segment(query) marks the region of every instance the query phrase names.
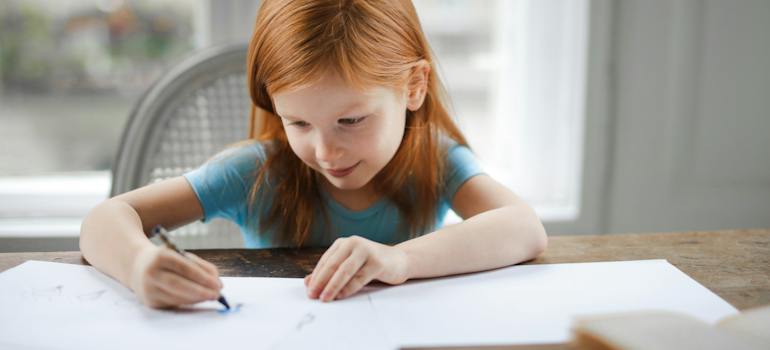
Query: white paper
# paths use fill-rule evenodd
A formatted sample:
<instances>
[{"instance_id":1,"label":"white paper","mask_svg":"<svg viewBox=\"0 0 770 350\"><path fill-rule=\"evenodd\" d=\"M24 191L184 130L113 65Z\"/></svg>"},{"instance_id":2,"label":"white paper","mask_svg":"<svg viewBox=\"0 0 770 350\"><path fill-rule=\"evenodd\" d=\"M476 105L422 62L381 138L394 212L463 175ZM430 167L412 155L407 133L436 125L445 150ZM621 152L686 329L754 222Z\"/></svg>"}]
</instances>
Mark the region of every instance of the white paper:
<instances>
[{"instance_id":1,"label":"white paper","mask_svg":"<svg viewBox=\"0 0 770 350\"><path fill-rule=\"evenodd\" d=\"M221 313L222 306L215 302L200 303L188 309L175 311L157 310L141 305L131 291L112 279L91 267L47 262L30 261L0 274L0 349L17 347L55 349L137 349L148 348L191 349L213 349L233 347L255 349L275 349L296 348L313 340L328 344L339 341L342 331L337 324L356 329L343 337L348 348L376 348L377 343L391 349L381 341L372 345L365 336L373 334L375 330L367 331L364 323L349 324L366 318L363 313L370 312L371 302L364 294L339 303L324 304L307 298L302 278L222 278L224 286L222 293L234 307L241 304L237 312ZM307 323L308 314L315 319L310 324L298 327L302 323Z\"/></svg>"},{"instance_id":2,"label":"white paper","mask_svg":"<svg viewBox=\"0 0 770 350\"><path fill-rule=\"evenodd\" d=\"M384 289L373 293L374 305L389 338L403 346L475 345L555 343L568 341L570 327L575 316L635 310L666 310L686 313L711 324L723 317L737 313L735 308L664 260L537 265L525 265L468 275L421 282L414 282L398 288Z\"/></svg>"},{"instance_id":3,"label":"white paper","mask_svg":"<svg viewBox=\"0 0 770 350\"><path fill-rule=\"evenodd\" d=\"M0 274L0 348L17 347L32 349L135 349L142 346L199 349L226 347L246 347L256 349L332 348L337 349L391 349L402 346L512 344L564 342L568 340L569 328L574 316L620 311L653 309L683 312L710 323L738 311L664 260L516 266L487 272L407 283L397 287L371 288L349 299L327 303L308 299L302 279L272 278L223 278L223 293L232 305L242 304L237 312L221 313L219 304L208 302L180 311L153 310L140 304L130 290L91 267L56 263L30 261Z\"/></svg>"}]
</instances>

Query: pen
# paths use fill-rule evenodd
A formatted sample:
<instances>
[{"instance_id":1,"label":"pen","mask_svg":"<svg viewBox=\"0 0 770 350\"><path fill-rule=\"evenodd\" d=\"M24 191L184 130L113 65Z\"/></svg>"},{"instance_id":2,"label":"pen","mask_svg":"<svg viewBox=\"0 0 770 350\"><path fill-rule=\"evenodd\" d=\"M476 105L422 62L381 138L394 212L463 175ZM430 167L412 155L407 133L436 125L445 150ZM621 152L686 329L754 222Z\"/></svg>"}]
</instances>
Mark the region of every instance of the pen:
<instances>
[{"instance_id":1,"label":"pen","mask_svg":"<svg viewBox=\"0 0 770 350\"><path fill-rule=\"evenodd\" d=\"M170 239L167 234L167 230L161 225L156 225L153 229L152 234L159 236L165 245L167 247L178 253L185 258L190 259L185 255L185 251L182 249L177 247ZM230 309L230 306L224 297L220 294L219 298L216 300L219 302L228 310Z\"/></svg>"}]
</instances>

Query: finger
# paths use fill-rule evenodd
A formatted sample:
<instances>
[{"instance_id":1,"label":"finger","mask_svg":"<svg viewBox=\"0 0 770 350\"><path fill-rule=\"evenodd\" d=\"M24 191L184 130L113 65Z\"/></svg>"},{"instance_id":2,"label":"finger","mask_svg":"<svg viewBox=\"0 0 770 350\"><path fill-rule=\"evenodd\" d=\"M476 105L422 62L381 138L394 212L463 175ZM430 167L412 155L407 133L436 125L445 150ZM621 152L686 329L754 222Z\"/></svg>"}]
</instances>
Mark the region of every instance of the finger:
<instances>
[{"instance_id":1,"label":"finger","mask_svg":"<svg viewBox=\"0 0 770 350\"><path fill-rule=\"evenodd\" d=\"M171 272L162 272L155 281L155 286L175 298L175 301L185 304L192 304L207 300L213 300L219 297L218 290L214 289L206 288Z\"/></svg>"},{"instance_id":2,"label":"finger","mask_svg":"<svg viewBox=\"0 0 770 350\"><path fill-rule=\"evenodd\" d=\"M305 286L308 287L311 279L312 278L312 274L308 274L310 275L305 276L304 281Z\"/></svg>"},{"instance_id":3,"label":"finger","mask_svg":"<svg viewBox=\"0 0 770 350\"><path fill-rule=\"evenodd\" d=\"M204 287L171 272L164 271L154 283L154 287L173 297L175 304L192 304L207 300L212 300L218 297L218 291Z\"/></svg>"},{"instance_id":4,"label":"finger","mask_svg":"<svg viewBox=\"0 0 770 350\"><path fill-rule=\"evenodd\" d=\"M336 239L330 248L326 250L322 256L319 260L310 275L314 275L316 271L320 270L324 266L328 260L339 248L343 241L342 239Z\"/></svg>"},{"instance_id":5,"label":"finger","mask_svg":"<svg viewBox=\"0 0 770 350\"><path fill-rule=\"evenodd\" d=\"M159 258L163 269L168 270L200 285L213 289L219 289L219 283L216 278L208 274L204 269L194 262L170 250L165 250L160 254Z\"/></svg>"},{"instance_id":6,"label":"finger","mask_svg":"<svg viewBox=\"0 0 770 350\"><path fill-rule=\"evenodd\" d=\"M351 278L357 274L366 261L367 255L360 250L356 250L341 264L325 287L320 296L322 301L328 301L333 300L341 289L347 285Z\"/></svg>"},{"instance_id":7,"label":"finger","mask_svg":"<svg viewBox=\"0 0 770 350\"><path fill-rule=\"evenodd\" d=\"M375 275L373 267L372 269L369 264L365 264L359 271L337 295L337 299L346 298L354 294L370 283L374 278Z\"/></svg>"},{"instance_id":8,"label":"finger","mask_svg":"<svg viewBox=\"0 0 770 350\"><path fill-rule=\"evenodd\" d=\"M339 253L339 248L345 240L343 239L338 239L333 242L330 248L326 250L314 267L310 274L311 276L309 281L311 286L316 283L315 279L320 275L317 272L322 270L328 263L329 259Z\"/></svg>"},{"instance_id":9,"label":"finger","mask_svg":"<svg viewBox=\"0 0 770 350\"><path fill-rule=\"evenodd\" d=\"M213 264L201 258L194 254L190 253L186 253L186 255L190 260L194 261L197 265L201 267L212 276L216 279L220 290L223 286L223 285L219 276L219 272L217 267Z\"/></svg>"},{"instance_id":10,"label":"finger","mask_svg":"<svg viewBox=\"0 0 770 350\"><path fill-rule=\"evenodd\" d=\"M311 298L318 298L321 292L325 287L328 282L339 267L350 255L351 249L347 247L342 247L336 250L323 266L317 267L317 271L313 271L313 277L310 283L308 294Z\"/></svg>"},{"instance_id":11,"label":"finger","mask_svg":"<svg viewBox=\"0 0 770 350\"><path fill-rule=\"evenodd\" d=\"M152 294L151 298L148 298L147 305L154 308L163 309L171 308L182 305L184 303L180 301L175 297L169 294L163 290L156 287Z\"/></svg>"},{"instance_id":12,"label":"finger","mask_svg":"<svg viewBox=\"0 0 770 350\"><path fill-rule=\"evenodd\" d=\"M216 266L209 262L192 253L186 252L185 255L187 258L193 261L201 267L207 272L211 274L211 275L218 276L218 270Z\"/></svg>"}]
</instances>

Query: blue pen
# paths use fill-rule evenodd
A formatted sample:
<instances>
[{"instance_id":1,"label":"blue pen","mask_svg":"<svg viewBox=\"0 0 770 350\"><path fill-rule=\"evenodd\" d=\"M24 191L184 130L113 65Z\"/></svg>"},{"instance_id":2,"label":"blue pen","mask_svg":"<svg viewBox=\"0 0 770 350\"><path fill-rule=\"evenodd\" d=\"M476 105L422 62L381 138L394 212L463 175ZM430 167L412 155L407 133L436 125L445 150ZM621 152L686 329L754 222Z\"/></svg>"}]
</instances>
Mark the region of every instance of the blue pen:
<instances>
[{"instance_id":1,"label":"blue pen","mask_svg":"<svg viewBox=\"0 0 770 350\"><path fill-rule=\"evenodd\" d=\"M185 251L175 245L170 239L167 234L167 230L161 225L156 225L153 229L152 234L159 236L165 245L167 247L178 253L185 258L190 259L185 255ZM230 310L230 306L224 297L224 296L220 295L217 301L224 305L227 310Z\"/></svg>"}]
</instances>

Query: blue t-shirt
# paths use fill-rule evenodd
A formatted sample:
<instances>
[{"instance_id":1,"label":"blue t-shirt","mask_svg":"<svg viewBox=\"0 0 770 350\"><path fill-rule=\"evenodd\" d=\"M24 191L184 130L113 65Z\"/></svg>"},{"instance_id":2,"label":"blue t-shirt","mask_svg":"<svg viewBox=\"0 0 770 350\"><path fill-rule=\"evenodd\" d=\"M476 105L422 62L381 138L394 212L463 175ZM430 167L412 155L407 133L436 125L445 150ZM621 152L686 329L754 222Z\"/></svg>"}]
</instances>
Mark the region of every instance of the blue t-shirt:
<instances>
[{"instance_id":1,"label":"blue t-shirt","mask_svg":"<svg viewBox=\"0 0 770 350\"><path fill-rule=\"evenodd\" d=\"M199 199L204 212L204 222L216 218L224 218L238 224L247 248L268 248L278 246L275 232L258 232L260 219L268 214L271 203L255 203L252 215L257 215L249 219L249 194L255 180L257 168L266 158L264 145L257 142L225 150L197 169L184 174ZM316 211L310 237L306 240L305 246L329 246L336 238L356 235L385 244L394 244L407 240L410 233L403 229L405 221L395 204L383 197L366 209L359 211L354 211L346 208L322 189L319 189L328 213L331 225L326 225L320 208ZM454 195L463 183L472 177L483 173L475 157L467 147L453 143L448 147L445 179L436 213L436 224L433 229L441 227ZM261 195L257 198L271 198Z\"/></svg>"}]
</instances>

